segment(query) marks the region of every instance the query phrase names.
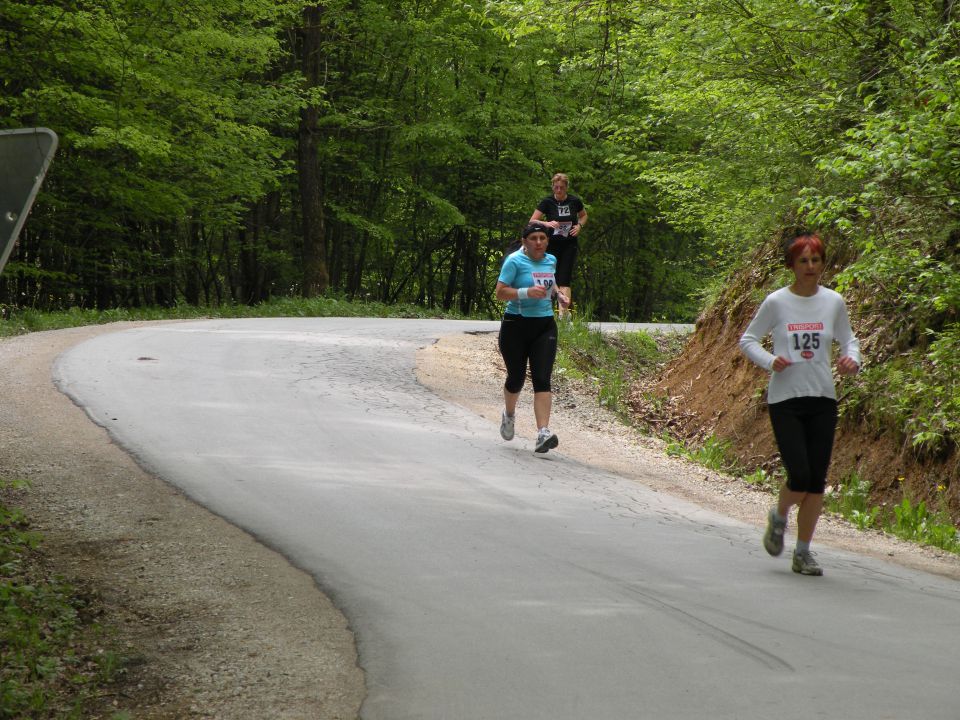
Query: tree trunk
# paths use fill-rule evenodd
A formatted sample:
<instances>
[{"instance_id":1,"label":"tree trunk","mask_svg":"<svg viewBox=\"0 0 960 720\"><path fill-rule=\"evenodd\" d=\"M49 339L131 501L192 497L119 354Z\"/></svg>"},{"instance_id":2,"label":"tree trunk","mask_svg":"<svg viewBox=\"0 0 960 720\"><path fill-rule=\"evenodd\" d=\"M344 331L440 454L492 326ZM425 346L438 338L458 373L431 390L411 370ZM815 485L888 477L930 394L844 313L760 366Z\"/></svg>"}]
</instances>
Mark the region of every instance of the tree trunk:
<instances>
[{"instance_id":1,"label":"tree trunk","mask_svg":"<svg viewBox=\"0 0 960 720\"><path fill-rule=\"evenodd\" d=\"M446 289L443 301L443 305L444 310L450 310L454 302L456 296L459 279L459 272L461 261L465 253L466 239L463 227L456 227L455 238L452 258L450 263Z\"/></svg>"},{"instance_id":2,"label":"tree trunk","mask_svg":"<svg viewBox=\"0 0 960 720\"><path fill-rule=\"evenodd\" d=\"M304 297L314 297L325 292L330 284L326 258L323 195L322 181L318 164L318 122L320 111L318 105L312 104L302 109L300 115L298 154L298 176L302 210L303 262L303 282L301 292ZM307 89L322 86L321 58L320 47L322 36L321 20L324 10L322 5L312 5L303 9L301 35L301 65Z\"/></svg>"}]
</instances>

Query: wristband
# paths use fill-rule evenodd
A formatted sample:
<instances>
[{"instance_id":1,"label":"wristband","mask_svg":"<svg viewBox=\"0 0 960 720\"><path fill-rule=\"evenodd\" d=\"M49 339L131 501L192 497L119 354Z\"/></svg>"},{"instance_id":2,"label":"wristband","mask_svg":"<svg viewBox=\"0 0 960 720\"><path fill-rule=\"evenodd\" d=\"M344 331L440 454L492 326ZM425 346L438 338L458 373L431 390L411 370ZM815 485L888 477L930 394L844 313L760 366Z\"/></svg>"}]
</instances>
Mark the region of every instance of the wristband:
<instances>
[{"instance_id":1,"label":"wristband","mask_svg":"<svg viewBox=\"0 0 960 720\"><path fill-rule=\"evenodd\" d=\"M528 295L528 288L524 287L517 290L517 299L522 300L527 299Z\"/></svg>"}]
</instances>

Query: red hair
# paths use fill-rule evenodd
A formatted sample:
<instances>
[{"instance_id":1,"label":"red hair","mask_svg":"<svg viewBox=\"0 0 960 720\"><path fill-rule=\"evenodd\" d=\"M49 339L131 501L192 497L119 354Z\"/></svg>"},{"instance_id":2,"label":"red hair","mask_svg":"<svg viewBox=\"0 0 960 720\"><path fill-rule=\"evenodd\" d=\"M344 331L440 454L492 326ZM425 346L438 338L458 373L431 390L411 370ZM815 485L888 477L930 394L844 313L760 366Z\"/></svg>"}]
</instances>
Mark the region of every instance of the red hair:
<instances>
[{"instance_id":1,"label":"red hair","mask_svg":"<svg viewBox=\"0 0 960 720\"><path fill-rule=\"evenodd\" d=\"M785 256L785 264L791 268L796 260L808 247L813 255L819 255L821 259L825 261L825 252L824 243L818 235L811 233L806 233L795 237L786 247Z\"/></svg>"}]
</instances>

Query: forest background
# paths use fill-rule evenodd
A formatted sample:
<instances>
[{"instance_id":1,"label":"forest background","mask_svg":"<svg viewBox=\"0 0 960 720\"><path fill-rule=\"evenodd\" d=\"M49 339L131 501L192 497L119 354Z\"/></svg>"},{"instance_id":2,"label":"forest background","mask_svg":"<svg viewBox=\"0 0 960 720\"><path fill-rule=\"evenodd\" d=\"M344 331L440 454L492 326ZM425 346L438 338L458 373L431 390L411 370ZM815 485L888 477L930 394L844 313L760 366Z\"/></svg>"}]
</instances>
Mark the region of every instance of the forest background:
<instances>
[{"instance_id":1,"label":"forest background","mask_svg":"<svg viewBox=\"0 0 960 720\"><path fill-rule=\"evenodd\" d=\"M699 321L684 366L635 402L646 413L679 393L710 400L697 425L749 437L749 430L721 425L725 407L762 396L763 377L735 360L734 340L764 294L787 279L778 262L781 237L798 224L821 230L831 250L826 282L846 295L868 362L859 379L843 386L844 423L899 449L900 474L922 466L915 495L958 509L956 437L960 428L958 245L960 241L960 36L954 0L656 0L333 0L315 4L289 0L29 0L0 0L0 127L48 126L60 136L60 150L0 284L0 302L7 311L261 303L289 296L339 296L491 316L500 310L491 293L500 260L558 171L567 173L590 213L574 287L580 312L596 319ZM722 398L711 392L735 384Z\"/></svg>"}]
</instances>

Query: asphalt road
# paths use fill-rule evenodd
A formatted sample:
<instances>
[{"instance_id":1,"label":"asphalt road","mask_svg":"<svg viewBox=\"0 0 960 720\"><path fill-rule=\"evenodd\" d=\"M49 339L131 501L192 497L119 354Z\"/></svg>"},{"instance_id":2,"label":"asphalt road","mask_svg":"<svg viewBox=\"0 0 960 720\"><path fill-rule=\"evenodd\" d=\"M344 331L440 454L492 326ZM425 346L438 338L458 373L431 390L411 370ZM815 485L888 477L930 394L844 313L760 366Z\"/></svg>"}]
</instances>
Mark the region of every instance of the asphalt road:
<instances>
[{"instance_id":1,"label":"asphalt road","mask_svg":"<svg viewBox=\"0 0 960 720\"><path fill-rule=\"evenodd\" d=\"M560 451L537 457L524 442L503 443L494 425L440 399L415 382L414 351L447 333L496 328L494 323L369 319L263 319L210 321L152 326L99 336L62 355L55 370L57 384L145 466L311 572L351 621L370 692L361 712L364 720L558 720L827 718L864 719L960 718L957 689L960 583L820 546L826 576L812 579L791 574L788 562L761 562L757 530L616 476L571 461Z\"/></svg>"}]
</instances>

